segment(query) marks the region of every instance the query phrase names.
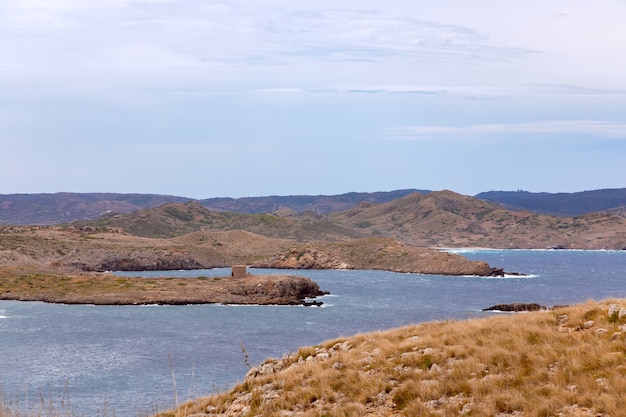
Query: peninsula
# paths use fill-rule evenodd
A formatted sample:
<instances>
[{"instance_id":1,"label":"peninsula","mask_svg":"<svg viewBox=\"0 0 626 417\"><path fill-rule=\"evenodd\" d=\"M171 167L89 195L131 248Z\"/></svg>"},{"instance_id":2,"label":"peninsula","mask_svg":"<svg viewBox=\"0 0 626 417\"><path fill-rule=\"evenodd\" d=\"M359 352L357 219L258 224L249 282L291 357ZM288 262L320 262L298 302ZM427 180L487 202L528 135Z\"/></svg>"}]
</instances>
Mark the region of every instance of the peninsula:
<instances>
[{"instance_id":1,"label":"peninsula","mask_svg":"<svg viewBox=\"0 0 626 417\"><path fill-rule=\"evenodd\" d=\"M151 304L174 305L197 304L245 304L268 305L318 305L322 303L308 300L325 294L316 283L305 277L289 275L249 275L243 278L219 277L173 278L169 277L157 278L122 277L109 274L83 273L41 272L20 268L0 268L0 300L39 301L52 303L108 305L140 305Z\"/></svg>"}]
</instances>

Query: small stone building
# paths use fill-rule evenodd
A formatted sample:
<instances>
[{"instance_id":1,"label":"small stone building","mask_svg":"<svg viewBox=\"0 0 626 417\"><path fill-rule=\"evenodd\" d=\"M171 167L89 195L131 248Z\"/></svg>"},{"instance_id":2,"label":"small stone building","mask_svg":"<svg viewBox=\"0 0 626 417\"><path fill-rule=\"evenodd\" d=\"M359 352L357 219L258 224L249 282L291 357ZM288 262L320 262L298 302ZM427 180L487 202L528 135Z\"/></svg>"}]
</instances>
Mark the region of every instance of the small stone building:
<instances>
[{"instance_id":1,"label":"small stone building","mask_svg":"<svg viewBox=\"0 0 626 417\"><path fill-rule=\"evenodd\" d=\"M231 277L236 278L245 278L247 275L246 265L233 265L232 268Z\"/></svg>"}]
</instances>

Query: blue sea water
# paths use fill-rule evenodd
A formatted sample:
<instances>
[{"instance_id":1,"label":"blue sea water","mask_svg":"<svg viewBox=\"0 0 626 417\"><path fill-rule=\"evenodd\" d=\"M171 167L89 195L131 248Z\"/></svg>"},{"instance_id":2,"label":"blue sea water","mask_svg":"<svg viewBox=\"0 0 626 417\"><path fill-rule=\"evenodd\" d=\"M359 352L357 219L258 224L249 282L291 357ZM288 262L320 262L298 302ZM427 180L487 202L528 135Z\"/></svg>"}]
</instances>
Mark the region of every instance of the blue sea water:
<instances>
[{"instance_id":1,"label":"blue sea water","mask_svg":"<svg viewBox=\"0 0 626 417\"><path fill-rule=\"evenodd\" d=\"M242 380L249 366L259 363L268 357L279 357L297 350L300 346L317 344L329 339L432 320L484 316L482 309L498 303L534 302L549 306L626 296L626 251L456 250L468 258L484 260L507 271L525 273L527 277L482 278L390 273L382 271L296 271L300 275L309 276L332 295L322 297L323 307L194 305L190 306L93 306L59 305L31 302L0 301L0 392L6 402L15 404L23 411L41 406L41 397L80 416L144 416L173 407L175 403L225 389ZM144 276L226 276L231 272L226 269L213 270L140 273ZM253 274L294 271L253 270Z\"/></svg>"}]
</instances>

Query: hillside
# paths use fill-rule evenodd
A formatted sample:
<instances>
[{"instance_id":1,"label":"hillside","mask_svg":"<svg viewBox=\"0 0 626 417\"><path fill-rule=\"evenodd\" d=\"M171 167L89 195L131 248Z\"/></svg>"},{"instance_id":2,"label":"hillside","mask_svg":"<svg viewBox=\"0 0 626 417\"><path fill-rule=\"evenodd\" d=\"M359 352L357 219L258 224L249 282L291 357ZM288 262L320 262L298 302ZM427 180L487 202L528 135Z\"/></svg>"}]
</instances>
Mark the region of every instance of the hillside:
<instances>
[{"instance_id":1,"label":"hillside","mask_svg":"<svg viewBox=\"0 0 626 417\"><path fill-rule=\"evenodd\" d=\"M298 213L309 211L319 214L326 214L332 212L347 210L363 202L378 203L391 201L405 196L414 192L428 193L428 190L420 190L408 189L385 192L374 192L370 193L356 192L327 196L322 195L312 196L308 195L288 196L247 197L239 198L212 198L198 201L205 207L215 211L229 211L250 214L262 214L288 210Z\"/></svg>"},{"instance_id":2,"label":"hillside","mask_svg":"<svg viewBox=\"0 0 626 417\"><path fill-rule=\"evenodd\" d=\"M173 237L196 231L205 230L216 231L243 230L268 237L294 239L302 241L317 240L332 240L361 237L361 233L330 222L317 216L309 217L305 215L294 217L286 217L273 214L244 214L232 212L217 212L206 209L198 202L194 201L182 204L173 203L150 209L142 210L123 215L113 215L105 216L97 220L77 222L70 224L75 227L93 227L123 230L127 233L141 237L164 238Z\"/></svg>"},{"instance_id":3,"label":"hillside","mask_svg":"<svg viewBox=\"0 0 626 417\"><path fill-rule=\"evenodd\" d=\"M550 248L621 249L626 248L626 218L619 215L604 212L587 214L571 218L542 215L526 211L509 210L497 204L447 191L424 194L415 193L392 202L373 205L364 204L347 211L329 214L328 218L335 223L372 235L394 237L406 243L422 246L512 248Z\"/></svg>"},{"instance_id":4,"label":"hillside","mask_svg":"<svg viewBox=\"0 0 626 417\"><path fill-rule=\"evenodd\" d=\"M0 266L36 266L40 268L74 268L85 271L130 270L163 270L223 267L241 263L250 263L265 259L293 244L293 240L269 238L243 231L211 232L197 232L170 239L156 238L145 238L102 230L90 229L64 228L53 226L41 227L0 227Z\"/></svg>"},{"instance_id":5,"label":"hillside","mask_svg":"<svg viewBox=\"0 0 626 417\"><path fill-rule=\"evenodd\" d=\"M626 380L623 376L626 371L626 300L608 300L538 312L510 315L494 315L488 318L459 321L433 322L328 341L316 346L304 347L294 354L278 359L270 359L251 369L243 381L227 392L189 402L170 412L160 413L158 417L209 417L260 416L279 417L350 416L374 417L401 416L553 416L590 417L623 415L626 408Z\"/></svg>"},{"instance_id":6,"label":"hillside","mask_svg":"<svg viewBox=\"0 0 626 417\"><path fill-rule=\"evenodd\" d=\"M269 196L233 198L212 198L197 200L186 197L148 194L88 193L19 194L0 195L0 224L11 225L51 225L83 220L92 220L106 214L126 214L138 210L156 207L169 203L182 203L190 201L196 201L209 210L219 212L232 212L246 214L288 213L297 214L308 212L321 215L348 210L361 204L378 204L392 201L416 192L427 194L430 190L403 189L386 192L354 192L337 195L325 195ZM614 210L626 206L626 189L605 189L574 193L542 193L495 191L480 193L476 197L485 200L498 203L512 210L526 210L538 213L565 216L576 216L597 211Z\"/></svg>"},{"instance_id":7,"label":"hillside","mask_svg":"<svg viewBox=\"0 0 626 417\"><path fill-rule=\"evenodd\" d=\"M516 210L527 210L539 213L562 216L579 216L587 213L611 210L621 206L626 206L626 188L619 189L608 189L587 191L572 193L534 193L523 191L493 191L480 193L474 197L501 204L508 208Z\"/></svg>"},{"instance_id":8,"label":"hillside","mask_svg":"<svg viewBox=\"0 0 626 417\"><path fill-rule=\"evenodd\" d=\"M228 198L214 198L199 200L176 196L148 194L84 193L18 194L0 195L0 225L52 225L82 220L93 220L107 214L127 214L138 210L156 207L169 203L182 203L196 200L205 207L213 211L252 214L263 214L278 211L290 211L298 214L307 211L319 214L348 209L364 201L375 203L390 201L407 195L417 190L397 190L388 192L360 193L355 192L338 195L322 196L283 196Z\"/></svg>"},{"instance_id":9,"label":"hillside","mask_svg":"<svg viewBox=\"0 0 626 417\"><path fill-rule=\"evenodd\" d=\"M134 236L101 228L83 228L48 226L30 227L0 227L0 267L30 267L48 272L54 269L69 274L81 271L153 270L201 269L244 264L260 267L309 269L313 268L376 269L402 272L433 273L445 275L492 275L502 273L499 269L492 268L484 262L472 261L459 255L444 253L436 250L410 247L388 238L354 239L339 243L303 243L290 239L272 238L241 230L225 231L199 231L172 238L150 238ZM300 260L313 259L313 264L296 266L270 265L278 258L293 251L294 256Z\"/></svg>"},{"instance_id":10,"label":"hillside","mask_svg":"<svg viewBox=\"0 0 626 417\"><path fill-rule=\"evenodd\" d=\"M83 219L94 219L111 212L118 213L126 213L147 208L156 207L171 202L185 202L190 200L182 197L148 194L83 193L57 193L53 194L18 194L0 195L0 225L53 225Z\"/></svg>"},{"instance_id":11,"label":"hillside","mask_svg":"<svg viewBox=\"0 0 626 417\"><path fill-rule=\"evenodd\" d=\"M443 275L463 275L502 276L506 273L500 269L490 267L485 261L471 261L461 256L445 252L405 245L394 239L389 238L373 237L374 238L355 239L342 242L321 243L294 246L264 261L257 262L253 266L265 268L294 269L358 269L362 270L381 269L397 272L406 272Z\"/></svg>"},{"instance_id":12,"label":"hillside","mask_svg":"<svg viewBox=\"0 0 626 417\"><path fill-rule=\"evenodd\" d=\"M525 211L509 210L497 204L447 191L424 194L414 193L391 202L375 204L364 202L349 210L321 216L309 211L304 213L245 214L230 212L217 212L206 209L197 202L167 205L122 215L106 216L98 220L72 223L72 227L103 228L122 231L136 236L169 238L200 230L211 231L244 230L267 237L292 239L300 242L341 241L362 238L368 236L391 237L407 244L428 247L440 246L447 247L546 248L626 249L626 218L618 213L600 212L574 217L549 216Z\"/></svg>"},{"instance_id":13,"label":"hillside","mask_svg":"<svg viewBox=\"0 0 626 417\"><path fill-rule=\"evenodd\" d=\"M378 203L363 201L348 210L321 215L311 210L299 213L285 207L273 213L253 214L209 210L197 201L165 204L154 208L136 210L126 214L111 212L98 219L69 223L68 227L87 230L108 230L146 238L170 238L198 231L226 231L243 230L265 237L294 240L300 242L341 241L373 236L394 238L406 244L431 247L559 248L602 249L626 249L626 218L623 205L604 212L589 213L574 217L552 216L526 211L508 209L498 204L448 191L440 191L424 194L414 193L388 202ZM149 199L151 205L159 200Z\"/></svg>"}]
</instances>

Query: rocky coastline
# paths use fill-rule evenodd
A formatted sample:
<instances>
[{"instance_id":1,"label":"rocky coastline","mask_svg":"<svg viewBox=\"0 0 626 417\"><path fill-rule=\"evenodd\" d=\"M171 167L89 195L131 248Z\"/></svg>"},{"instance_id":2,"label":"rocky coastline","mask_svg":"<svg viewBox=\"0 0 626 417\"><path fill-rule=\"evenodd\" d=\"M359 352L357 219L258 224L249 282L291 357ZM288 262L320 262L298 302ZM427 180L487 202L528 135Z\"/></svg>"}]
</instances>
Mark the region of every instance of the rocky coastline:
<instances>
[{"instance_id":1,"label":"rocky coastline","mask_svg":"<svg viewBox=\"0 0 626 417\"><path fill-rule=\"evenodd\" d=\"M261 305L321 305L320 301L310 300L328 293L321 290L318 284L306 277L290 275L249 275L243 278L221 277L174 278L168 277L154 278L123 277L107 274L81 274L77 275L32 273L26 274L21 271L8 271L4 269L0 273L3 278L0 282L0 300L35 301L66 304L119 305L147 305L151 304L164 305L215 304Z\"/></svg>"},{"instance_id":2,"label":"rocky coastline","mask_svg":"<svg viewBox=\"0 0 626 417\"><path fill-rule=\"evenodd\" d=\"M402 245L389 239L386 244L375 249L364 247L353 247L354 242L349 247L345 244L333 244L320 247L311 246L303 247L293 247L266 260L254 263L254 267L262 268L303 270L310 269L367 269L384 270L393 272L459 276L474 276L501 277L507 275L524 275L516 272L505 272L503 268L496 268L483 261L473 261L462 256L432 249L421 248Z\"/></svg>"}]
</instances>

